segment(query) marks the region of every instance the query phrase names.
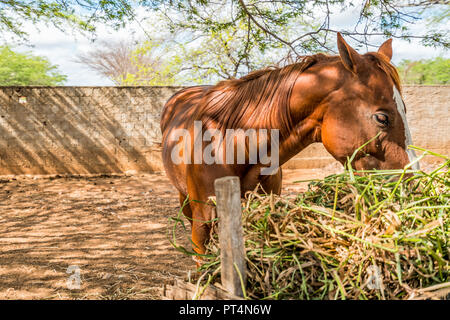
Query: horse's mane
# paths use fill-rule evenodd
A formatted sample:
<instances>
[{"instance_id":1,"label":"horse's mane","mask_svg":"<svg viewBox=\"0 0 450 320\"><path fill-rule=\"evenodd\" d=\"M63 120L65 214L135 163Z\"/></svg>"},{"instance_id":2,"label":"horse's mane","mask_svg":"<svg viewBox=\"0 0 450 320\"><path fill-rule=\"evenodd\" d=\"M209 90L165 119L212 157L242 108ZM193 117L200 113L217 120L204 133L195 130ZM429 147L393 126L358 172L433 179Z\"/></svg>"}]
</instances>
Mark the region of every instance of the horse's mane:
<instances>
[{"instance_id":1,"label":"horse's mane","mask_svg":"<svg viewBox=\"0 0 450 320\"><path fill-rule=\"evenodd\" d=\"M253 72L239 79L224 80L213 86L205 93L195 116L196 120L202 120L205 127L214 128L221 130L243 128L241 129L254 128L279 129L281 137L286 137L292 127L292 122L289 110L289 101L293 87L299 75L308 68L320 61L331 58L323 53L305 57L299 62L283 67L271 67Z\"/></svg>"},{"instance_id":2,"label":"horse's mane","mask_svg":"<svg viewBox=\"0 0 450 320\"><path fill-rule=\"evenodd\" d=\"M329 56L322 53L304 57L300 62L283 67L273 67L255 71L239 79L224 80L209 88L204 94L194 115L195 120L201 120L205 128L215 128L223 131L227 129L243 129L252 128L279 129L281 137L287 137L293 126L289 110L289 102L294 84L301 73L318 62L327 62L339 60L339 56ZM377 64L387 75L391 77L400 92L401 92L400 79L396 69L385 56L374 52L365 54L373 56Z\"/></svg>"}]
</instances>

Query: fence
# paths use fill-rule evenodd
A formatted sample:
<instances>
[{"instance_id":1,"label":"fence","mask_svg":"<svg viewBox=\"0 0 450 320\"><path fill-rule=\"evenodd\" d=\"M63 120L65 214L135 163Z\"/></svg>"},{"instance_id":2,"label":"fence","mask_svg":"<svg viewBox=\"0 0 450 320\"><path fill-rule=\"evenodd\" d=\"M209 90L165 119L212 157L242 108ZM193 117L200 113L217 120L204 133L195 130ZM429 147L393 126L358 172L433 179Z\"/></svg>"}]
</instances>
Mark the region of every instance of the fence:
<instances>
[{"instance_id":1,"label":"fence","mask_svg":"<svg viewBox=\"0 0 450 320\"><path fill-rule=\"evenodd\" d=\"M21 174L84 174L138 172L162 171L160 143L161 137L159 126L160 112L166 100L181 87L0 87L0 175ZM439 153L448 154L450 150L449 117L450 86L405 86L404 93L407 109L407 115L413 138L415 144ZM320 144L312 144L284 166L290 168L312 168L325 166L335 161Z\"/></svg>"}]
</instances>

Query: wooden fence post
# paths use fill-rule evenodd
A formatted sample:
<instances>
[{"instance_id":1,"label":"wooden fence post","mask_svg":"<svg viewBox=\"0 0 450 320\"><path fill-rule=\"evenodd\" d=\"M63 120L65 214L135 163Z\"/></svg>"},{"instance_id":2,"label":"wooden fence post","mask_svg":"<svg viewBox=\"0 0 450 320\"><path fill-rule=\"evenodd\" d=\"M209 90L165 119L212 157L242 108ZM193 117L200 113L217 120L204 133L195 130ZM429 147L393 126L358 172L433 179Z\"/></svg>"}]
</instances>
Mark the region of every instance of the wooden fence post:
<instances>
[{"instance_id":1,"label":"wooden fence post","mask_svg":"<svg viewBox=\"0 0 450 320\"><path fill-rule=\"evenodd\" d=\"M216 179L214 185L215 189L217 208L216 206L217 215L219 219L219 242L221 253L221 274L222 286L231 294L242 297L243 293L239 272L242 277L244 287L246 283L246 273L245 254L242 224L241 199L240 182L239 177L231 176Z\"/></svg>"}]
</instances>

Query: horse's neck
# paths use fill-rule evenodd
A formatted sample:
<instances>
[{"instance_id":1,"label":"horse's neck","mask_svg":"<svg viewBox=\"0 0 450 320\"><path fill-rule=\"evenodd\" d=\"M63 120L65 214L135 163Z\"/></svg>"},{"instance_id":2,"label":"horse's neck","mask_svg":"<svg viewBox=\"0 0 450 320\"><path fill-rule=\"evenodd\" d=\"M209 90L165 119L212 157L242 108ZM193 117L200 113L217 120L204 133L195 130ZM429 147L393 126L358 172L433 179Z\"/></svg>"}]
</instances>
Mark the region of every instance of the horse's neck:
<instances>
[{"instance_id":1,"label":"horse's neck","mask_svg":"<svg viewBox=\"0 0 450 320\"><path fill-rule=\"evenodd\" d=\"M330 77L329 81L322 81L319 87L316 75L317 71L303 74L299 77L294 87L290 103L291 105L290 110L291 118L294 124L289 136L280 142L280 165L286 162L309 145L315 142L321 142L321 132L322 120L326 110L326 105L322 103L328 95L337 90L340 84ZM332 75L334 70L329 67L328 72ZM321 72L324 73L322 68Z\"/></svg>"},{"instance_id":2,"label":"horse's neck","mask_svg":"<svg viewBox=\"0 0 450 320\"><path fill-rule=\"evenodd\" d=\"M309 119L305 119L302 123L296 126L290 136L282 141L280 141L280 152L279 150L280 166L286 162L308 146L313 143L318 141L318 135L320 138L320 131L316 121L313 121Z\"/></svg>"}]
</instances>

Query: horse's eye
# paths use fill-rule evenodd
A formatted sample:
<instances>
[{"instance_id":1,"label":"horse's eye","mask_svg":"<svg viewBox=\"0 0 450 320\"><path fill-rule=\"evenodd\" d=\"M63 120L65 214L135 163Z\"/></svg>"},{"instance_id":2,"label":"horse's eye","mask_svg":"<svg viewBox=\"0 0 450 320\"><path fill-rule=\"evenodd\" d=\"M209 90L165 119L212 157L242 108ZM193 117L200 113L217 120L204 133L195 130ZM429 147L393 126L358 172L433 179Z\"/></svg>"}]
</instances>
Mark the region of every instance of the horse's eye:
<instances>
[{"instance_id":1,"label":"horse's eye","mask_svg":"<svg viewBox=\"0 0 450 320\"><path fill-rule=\"evenodd\" d=\"M389 119L388 115L387 115L383 113L377 113L373 115L374 120L376 121L379 126L386 127L389 125Z\"/></svg>"}]
</instances>

